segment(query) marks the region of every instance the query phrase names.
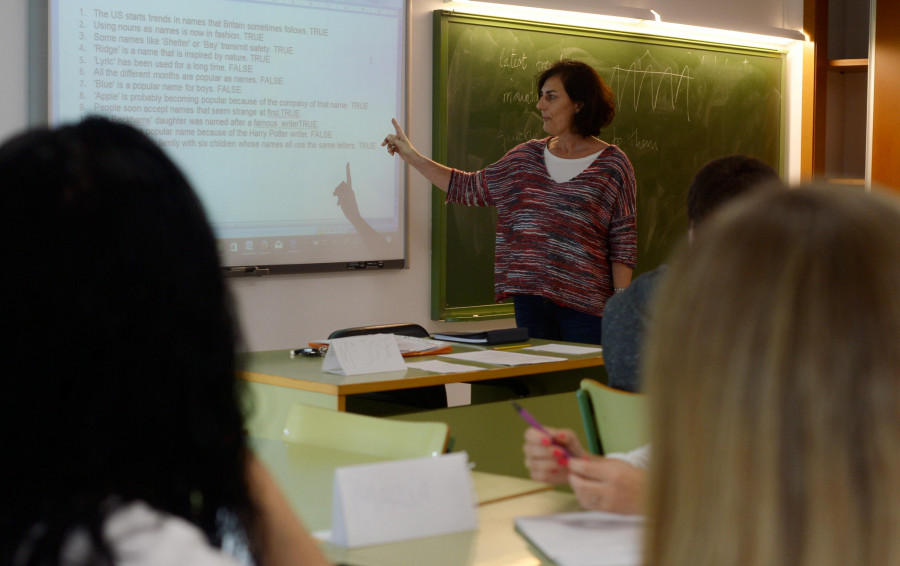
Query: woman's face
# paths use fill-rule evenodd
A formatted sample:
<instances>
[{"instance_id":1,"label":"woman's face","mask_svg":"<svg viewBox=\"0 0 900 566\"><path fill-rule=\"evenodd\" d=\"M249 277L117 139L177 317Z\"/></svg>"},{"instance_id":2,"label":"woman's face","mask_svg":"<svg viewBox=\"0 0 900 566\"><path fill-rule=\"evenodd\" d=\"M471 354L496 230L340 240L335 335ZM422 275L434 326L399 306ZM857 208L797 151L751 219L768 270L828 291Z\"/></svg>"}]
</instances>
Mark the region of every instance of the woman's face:
<instances>
[{"instance_id":1,"label":"woman's face","mask_svg":"<svg viewBox=\"0 0 900 566\"><path fill-rule=\"evenodd\" d=\"M554 75L548 78L544 83L541 89L537 109L541 112L544 130L551 135L558 136L572 131L572 124L575 113L580 109L580 105L570 99L559 76Z\"/></svg>"}]
</instances>

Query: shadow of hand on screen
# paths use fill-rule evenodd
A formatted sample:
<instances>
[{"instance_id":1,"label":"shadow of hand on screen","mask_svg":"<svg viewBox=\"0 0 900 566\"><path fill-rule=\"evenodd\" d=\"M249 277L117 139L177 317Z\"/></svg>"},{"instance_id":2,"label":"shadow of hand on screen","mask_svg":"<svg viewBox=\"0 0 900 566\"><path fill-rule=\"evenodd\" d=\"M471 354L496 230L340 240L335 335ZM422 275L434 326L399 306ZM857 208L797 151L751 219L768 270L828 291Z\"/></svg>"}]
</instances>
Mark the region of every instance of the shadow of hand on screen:
<instances>
[{"instance_id":1,"label":"shadow of hand on screen","mask_svg":"<svg viewBox=\"0 0 900 566\"><path fill-rule=\"evenodd\" d=\"M380 246L386 246L388 242L385 237L379 234L360 214L355 194L352 187L350 163L348 162L346 166L346 180L337 185L332 194L338 198L337 203L345 216L353 226L366 244L374 244Z\"/></svg>"}]
</instances>

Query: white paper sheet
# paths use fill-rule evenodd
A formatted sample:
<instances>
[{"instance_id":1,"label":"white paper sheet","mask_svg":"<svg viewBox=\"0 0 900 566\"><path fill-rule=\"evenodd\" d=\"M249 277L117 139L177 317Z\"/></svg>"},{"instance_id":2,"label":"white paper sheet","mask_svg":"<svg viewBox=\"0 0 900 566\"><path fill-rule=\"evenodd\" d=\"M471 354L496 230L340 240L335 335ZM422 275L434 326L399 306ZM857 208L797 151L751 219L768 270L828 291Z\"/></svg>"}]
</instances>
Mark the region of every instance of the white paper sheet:
<instances>
[{"instance_id":1,"label":"white paper sheet","mask_svg":"<svg viewBox=\"0 0 900 566\"><path fill-rule=\"evenodd\" d=\"M641 549L644 524L643 517L584 511L586 512L565 513L533 517L520 517L515 519L516 530L555 563L559 566L637 566L641 564Z\"/></svg>"},{"instance_id":2,"label":"white paper sheet","mask_svg":"<svg viewBox=\"0 0 900 566\"><path fill-rule=\"evenodd\" d=\"M543 345L526 347L522 350L542 351L563 354L581 355L585 354L598 353L602 353L602 347L598 347L576 346L564 344L545 344Z\"/></svg>"},{"instance_id":3,"label":"white paper sheet","mask_svg":"<svg viewBox=\"0 0 900 566\"><path fill-rule=\"evenodd\" d=\"M552 362L561 361L565 361L565 358L527 354L517 353L498 350L483 350L479 351L441 355L441 357L465 360L491 364L512 366Z\"/></svg>"},{"instance_id":4,"label":"white paper sheet","mask_svg":"<svg viewBox=\"0 0 900 566\"><path fill-rule=\"evenodd\" d=\"M460 364L445 362L438 360L431 360L429 361L407 363L407 367L430 372L446 374L451 373L458 373L475 371L481 368L475 366Z\"/></svg>"},{"instance_id":5,"label":"white paper sheet","mask_svg":"<svg viewBox=\"0 0 900 566\"><path fill-rule=\"evenodd\" d=\"M338 468L335 473L332 518L331 543L352 548L477 529L477 505L466 452L459 452L430 458L419 458Z\"/></svg>"},{"instance_id":6,"label":"white paper sheet","mask_svg":"<svg viewBox=\"0 0 900 566\"><path fill-rule=\"evenodd\" d=\"M352 375L393 371L401 371L406 369L406 365L403 359L394 336L390 334L374 334L334 339L330 341L329 347L322 365L322 371L344 375Z\"/></svg>"}]
</instances>

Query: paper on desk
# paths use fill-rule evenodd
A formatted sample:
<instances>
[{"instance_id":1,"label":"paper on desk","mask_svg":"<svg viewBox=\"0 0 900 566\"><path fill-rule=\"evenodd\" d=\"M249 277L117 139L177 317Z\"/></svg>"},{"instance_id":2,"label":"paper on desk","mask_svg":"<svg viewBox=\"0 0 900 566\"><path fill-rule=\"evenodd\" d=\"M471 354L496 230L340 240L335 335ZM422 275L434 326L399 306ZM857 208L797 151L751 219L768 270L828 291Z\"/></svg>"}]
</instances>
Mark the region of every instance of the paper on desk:
<instances>
[{"instance_id":1,"label":"paper on desk","mask_svg":"<svg viewBox=\"0 0 900 566\"><path fill-rule=\"evenodd\" d=\"M389 334L374 334L335 339L331 340L322 366L322 371L344 375L352 375L405 370L406 367L394 336Z\"/></svg>"},{"instance_id":2,"label":"paper on desk","mask_svg":"<svg viewBox=\"0 0 900 566\"><path fill-rule=\"evenodd\" d=\"M543 344L545 345L531 346L522 349L524 350L543 351L564 354L583 355L581 354L602 353L602 347L595 347L577 346L562 344Z\"/></svg>"},{"instance_id":3,"label":"paper on desk","mask_svg":"<svg viewBox=\"0 0 900 566\"><path fill-rule=\"evenodd\" d=\"M453 373L459 373L479 370L479 367L468 365L445 362L438 360L430 360L430 361L407 363L407 367L435 373L440 373L444 374Z\"/></svg>"},{"instance_id":4,"label":"paper on desk","mask_svg":"<svg viewBox=\"0 0 900 566\"><path fill-rule=\"evenodd\" d=\"M331 543L350 548L394 542L476 529L478 524L475 495L466 452L459 452L428 458L419 458L343 467L336 469L333 490Z\"/></svg>"},{"instance_id":5,"label":"paper on desk","mask_svg":"<svg viewBox=\"0 0 900 566\"><path fill-rule=\"evenodd\" d=\"M413 337L398 335L394 335L399 348L404 357L416 355L426 355L442 353L448 353L452 351L452 346L446 343L441 341L418 337Z\"/></svg>"},{"instance_id":6,"label":"paper on desk","mask_svg":"<svg viewBox=\"0 0 900 566\"><path fill-rule=\"evenodd\" d=\"M551 362L562 361L566 360L563 358L526 354L496 350L482 350L478 351L441 355L443 357L499 365L513 366Z\"/></svg>"},{"instance_id":7,"label":"paper on desk","mask_svg":"<svg viewBox=\"0 0 900 566\"><path fill-rule=\"evenodd\" d=\"M516 531L559 566L637 566L641 564L641 550L644 525L643 517L584 511L532 517L520 517L515 519Z\"/></svg>"}]
</instances>

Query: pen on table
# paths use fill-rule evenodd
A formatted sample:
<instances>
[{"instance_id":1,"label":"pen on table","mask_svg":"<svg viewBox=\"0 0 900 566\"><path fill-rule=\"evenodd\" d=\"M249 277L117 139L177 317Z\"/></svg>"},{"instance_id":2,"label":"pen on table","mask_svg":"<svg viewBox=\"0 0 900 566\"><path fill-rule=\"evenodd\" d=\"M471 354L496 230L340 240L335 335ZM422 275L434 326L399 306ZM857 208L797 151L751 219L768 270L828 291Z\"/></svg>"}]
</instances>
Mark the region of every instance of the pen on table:
<instances>
[{"instance_id":1,"label":"pen on table","mask_svg":"<svg viewBox=\"0 0 900 566\"><path fill-rule=\"evenodd\" d=\"M293 349L289 351L291 359L296 356L313 357L318 357L323 355L327 350L327 346L317 347L309 347L297 349Z\"/></svg>"},{"instance_id":2,"label":"pen on table","mask_svg":"<svg viewBox=\"0 0 900 566\"><path fill-rule=\"evenodd\" d=\"M568 457L575 457L575 454L569 450L566 446L558 442L548 430L532 415L525 409L515 402L512 402L513 407L523 419L533 427L545 434L551 441L555 445L561 448L566 453Z\"/></svg>"},{"instance_id":3,"label":"pen on table","mask_svg":"<svg viewBox=\"0 0 900 566\"><path fill-rule=\"evenodd\" d=\"M515 345L501 346L494 347L491 349L496 350L510 350L523 348L531 346L531 344L527 343L523 344L517 344Z\"/></svg>"}]
</instances>

